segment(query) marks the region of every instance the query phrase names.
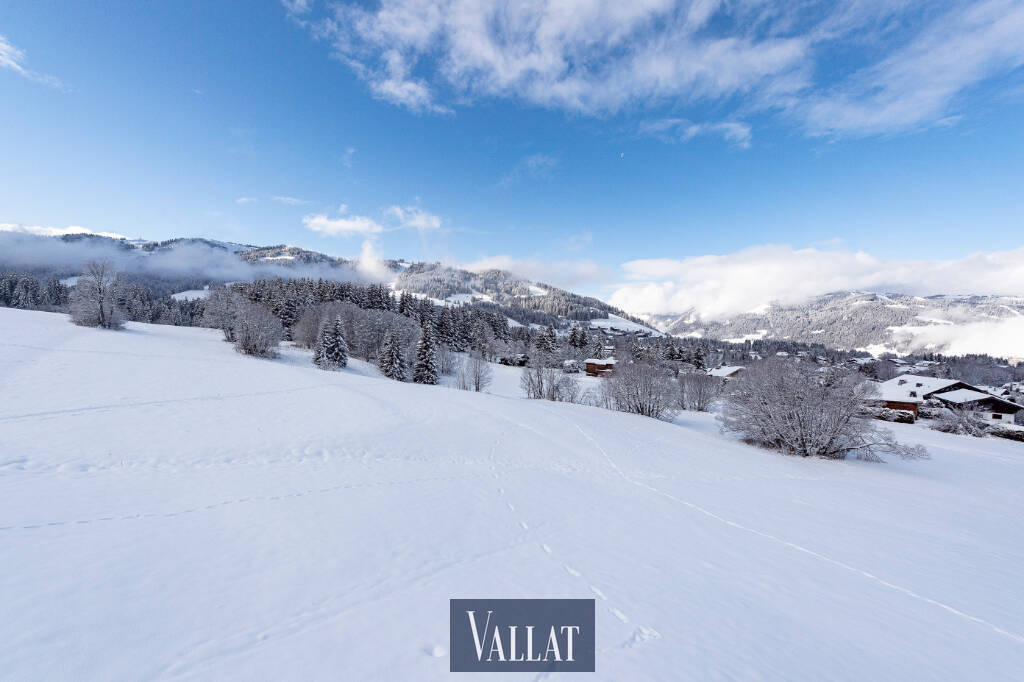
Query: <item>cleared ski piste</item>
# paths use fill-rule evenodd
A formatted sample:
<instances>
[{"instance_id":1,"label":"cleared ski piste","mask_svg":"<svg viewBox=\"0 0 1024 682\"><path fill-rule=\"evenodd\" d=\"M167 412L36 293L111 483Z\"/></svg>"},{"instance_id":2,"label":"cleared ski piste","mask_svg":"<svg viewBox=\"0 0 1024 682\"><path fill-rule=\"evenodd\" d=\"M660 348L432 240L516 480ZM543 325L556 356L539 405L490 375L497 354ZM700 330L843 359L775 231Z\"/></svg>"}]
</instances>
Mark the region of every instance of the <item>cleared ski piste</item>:
<instances>
[{"instance_id":1,"label":"cleared ski piste","mask_svg":"<svg viewBox=\"0 0 1024 682\"><path fill-rule=\"evenodd\" d=\"M1010 680L1024 671L1024 444L939 434L916 426L896 427L899 437L928 445L932 461L877 464L793 459L750 448L721 437L711 416L685 413L674 425L594 408L523 400L513 393L515 368L496 368L495 396L387 381L365 362L333 374L308 366L308 353L290 349L273 362L240 356L215 331L136 324L119 333L73 327L63 315L0 309L0 676L20 680L264 679L425 680L446 678L449 597L581 597L597 599L597 680Z\"/></svg>"}]
</instances>

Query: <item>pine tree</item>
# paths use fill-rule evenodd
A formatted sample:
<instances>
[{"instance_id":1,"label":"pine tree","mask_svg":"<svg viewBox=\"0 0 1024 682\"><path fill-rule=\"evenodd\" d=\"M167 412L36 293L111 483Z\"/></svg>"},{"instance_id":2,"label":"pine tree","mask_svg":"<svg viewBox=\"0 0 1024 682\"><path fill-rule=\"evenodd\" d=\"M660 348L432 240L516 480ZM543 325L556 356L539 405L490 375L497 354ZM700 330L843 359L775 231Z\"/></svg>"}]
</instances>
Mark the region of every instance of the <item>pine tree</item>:
<instances>
[{"instance_id":1,"label":"pine tree","mask_svg":"<svg viewBox=\"0 0 1024 682\"><path fill-rule=\"evenodd\" d=\"M438 373L435 342L433 336L433 331L430 324L423 324L421 335L416 347L416 355L413 378L413 382L424 384L436 384L438 380Z\"/></svg>"},{"instance_id":2,"label":"pine tree","mask_svg":"<svg viewBox=\"0 0 1024 682\"><path fill-rule=\"evenodd\" d=\"M314 352L313 363L322 369L335 369L347 366L348 356L348 349L343 322L339 315L333 322L326 323L321 329Z\"/></svg>"},{"instance_id":3,"label":"pine tree","mask_svg":"<svg viewBox=\"0 0 1024 682\"><path fill-rule=\"evenodd\" d=\"M383 374L387 377L399 381L405 381L406 377L406 368L404 355L399 343L392 332L389 332L385 339L378 357L378 367Z\"/></svg>"},{"instance_id":4,"label":"pine tree","mask_svg":"<svg viewBox=\"0 0 1024 682\"><path fill-rule=\"evenodd\" d=\"M704 350L702 346L697 346L692 356L691 361L695 368L699 370L705 369L706 365L706 358Z\"/></svg>"}]
</instances>

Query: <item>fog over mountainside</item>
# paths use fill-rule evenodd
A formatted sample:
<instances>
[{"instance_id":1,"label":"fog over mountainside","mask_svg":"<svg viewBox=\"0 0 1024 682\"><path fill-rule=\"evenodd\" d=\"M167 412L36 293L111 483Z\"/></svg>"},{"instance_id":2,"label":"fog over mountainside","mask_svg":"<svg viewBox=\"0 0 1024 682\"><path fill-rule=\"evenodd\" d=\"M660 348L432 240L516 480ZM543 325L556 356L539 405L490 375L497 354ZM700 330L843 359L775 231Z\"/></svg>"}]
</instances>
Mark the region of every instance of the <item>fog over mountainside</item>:
<instances>
[{"instance_id":1,"label":"fog over mountainside","mask_svg":"<svg viewBox=\"0 0 1024 682\"><path fill-rule=\"evenodd\" d=\"M308 278L367 283L378 282L388 283L397 291L406 291L450 304L470 303L490 307L521 324L543 324L608 318L613 315L642 325L642 321L605 302L497 269L472 272L442 264L383 259L367 248L357 259L340 258L289 245L258 246L198 238L181 238L162 241L130 240L87 234L45 236L0 231L0 271L11 270L31 273L42 279L52 275L69 279L80 273L83 263L92 259L110 260L118 271L156 286L160 291L170 293L200 290L209 284L277 278Z\"/></svg>"},{"instance_id":2,"label":"fog over mountainside","mask_svg":"<svg viewBox=\"0 0 1024 682\"><path fill-rule=\"evenodd\" d=\"M944 352L949 354L984 353L1011 358L1024 358L1024 296L915 296L861 292L839 292L811 298L802 304L766 305L745 313L713 320L702 318L693 310L677 315L654 315L646 318L661 330L675 335L709 337L737 342L766 338L785 339L843 349L864 349L874 353L893 352L901 354L924 351Z\"/></svg>"},{"instance_id":3,"label":"fog over mountainside","mask_svg":"<svg viewBox=\"0 0 1024 682\"><path fill-rule=\"evenodd\" d=\"M845 291L810 297L801 303L769 303L740 314L709 317L693 309L670 315L634 315L608 303L495 268L474 272L443 264L383 259L368 249L355 258L343 258L288 245L257 246L199 238L183 238L160 241L132 240L80 234L52 237L0 232L0 270L26 271L40 276L74 277L87 259L110 259L118 270L168 293L199 289L208 284L282 277L389 283L394 289L429 297L437 303L470 303L491 308L522 324L544 324L618 317L644 324L669 334L737 342L760 339L788 340L845 350L866 350L875 354L933 352L954 355L983 353L1018 361L1024 358L1024 296L921 296Z\"/></svg>"}]
</instances>

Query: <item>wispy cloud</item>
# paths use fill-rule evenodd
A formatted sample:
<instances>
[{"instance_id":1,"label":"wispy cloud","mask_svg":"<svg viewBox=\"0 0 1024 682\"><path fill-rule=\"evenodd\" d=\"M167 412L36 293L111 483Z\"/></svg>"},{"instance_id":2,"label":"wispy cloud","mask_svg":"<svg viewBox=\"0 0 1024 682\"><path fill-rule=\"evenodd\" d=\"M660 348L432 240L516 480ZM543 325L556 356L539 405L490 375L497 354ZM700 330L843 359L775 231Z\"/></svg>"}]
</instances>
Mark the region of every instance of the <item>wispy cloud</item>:
<instances>
[{"instance_id":1,"label":"wispy cloud","mask_svg":"<svg viewBox=\"0 0 1024 682\"><path fill-rule=\"evenodd\" d=\"M431 231L439 229L442 224L442 219L437 215L424 210L416 206L396 206L387 207L384 213L396 221L399 228L415 229L419 231Z\"/></svg>"},{"instance_id":2,"label":"wispy cloud","mask_svg":"<svg viewBox=\"0 0 1024 682\"><path fill-rule=\"evenodd\" d=\"M728 142L740 148L750 148L752 137L751 125L741 122L729 121L696 123L680 118L662 118L654 120L642 122L638 128L641 135L652 137L667 143L680 142L687 142L698 136L720 136Z\"/></svg>"},{"instance_id":3,"label":"wispy cloud","mask_svg":"<svg viewBox=\"0 0 1024 682\"><path fill-rule=\"evenodd\" d=\"M371 7L285 0L290 12L366 83L373 96L417 112L445 112L483 100L507 99L583 115L605 115L628 111L656 119L667 110L680 119L668 139L678 141L714 133L741 147L750 143L750 127L735 120L762 111L780 112L812 135L860 135L914 130L958 115L963 95L987 79L1010 73L1024 63L1024 4L1019 0L953 0L942 4L925 0L836 2L830 0L733 2L714 0L649 0L621 3L549 0L521 4L492 0L468 3L457 0L382 0ZM720 112L721 123L702 123L690 110L709 106Z\"/></svg>"},{"instance_id":4,"label":"wispy cloud","mask_svg":"<svg viewBox=\"0 0 1024 682\"><path fill-rule=\"evenodd\" d=\"M117 239L126 239L125 236L117 233L101 231L94 231L81 226L68 226L63 228L48 226L30 225L26 225L19 223L0 223L0 232L9 232L27 234L42 236L59 236L77 234L102 236Z\"/></svg>"},{"instance_id":5,"label":"wispy cloud","mask_svg":"<svg viewBox=\"0 0 1024 682\"><path fill-rule=\"evenodd\" d=\"M26 55L22 50L11 44L4 35L0 35L0 67L11 71L29 80L49 86L67 92L67 88L60 79L53 76L38 73L26 67Z\"/></svg>"},{"instance_id":6,"label":"wispy cloud","mask_svg":"<svg viewBox=\"0 0 1024 682\"><path fill-rule=\"evenodd\" d=\"M309 201L289 196L272 196L270 200L283 204L293 206L306 205L310 203Z\"/></svg>"},{"instance_id":7,"label":"wispy cloud","mask_svg":"<svg viewBox=\"0 0 1024 682\"><path fill-rule=\"evenodd\" d=\"M526 180L543 181L551 179L560 163L559 157L553 155L541 153L534 153L523 158L514 165L512 169L499 180L497 187L508 188Z\"/></svg>"},{"instance_id":8,"label":"wispy cloud","mask_svg":"<svg viewBox=\"0 0 1024 682\"><path fill-rule=\"evenodd\" d=\"M957 260L882 259L860 251L812 248L798 249L784 245L761 245L722 255L708 255L683 259L658 258L629 261L621 265L625 282L617 285L610 299L613 304L635 313L674 314L692 310L710 319L742 313L768 303L798 303L816 295L851 290L894 292L916 295L948 294L953 295L979 294L1018 295L1024 291L1024 247L1008 251L972 254Z\"/></svg>"},{"instance_id":9,"label":"wispy cloud","mask_svg":"<svg viewBox=\"0 0 1024 682\"><path fill-rule=\"evenodd\" d=\"M343 166L350 168L353 166L354 156L356 152L355 147L347 147L344 153L341 155L340 160Z\"/></svg>"},{"instance_id":10,"label":"wispy cloud","mask_svg":"<svg viewBox=\"0 0 1024 682\"><path fill-rule=\"evenodd\" d=\"M302 221L306 228L319 233L334 236L348 237L358 235L374 235L386 232L401 230L416 230L420 232L432 232L441 228L443 221L441 217L418 206L389 206L382 211L382 221L370 217L350 214L348 205L343 204L338 208L336 217L330 217L326 214L311 214L304 217Z\"/></svg>"},{"instance_id":11,"label":"wispy cloud","mask_svg":"<svg viewBox=\"0 0 1024 682\"><path fill-rule=\"evenodd\" d=\"M258 202L258 198L254 197L239 197L234 200L236 204L242 205L252 203Z\"/></svg>"}]
</instances>

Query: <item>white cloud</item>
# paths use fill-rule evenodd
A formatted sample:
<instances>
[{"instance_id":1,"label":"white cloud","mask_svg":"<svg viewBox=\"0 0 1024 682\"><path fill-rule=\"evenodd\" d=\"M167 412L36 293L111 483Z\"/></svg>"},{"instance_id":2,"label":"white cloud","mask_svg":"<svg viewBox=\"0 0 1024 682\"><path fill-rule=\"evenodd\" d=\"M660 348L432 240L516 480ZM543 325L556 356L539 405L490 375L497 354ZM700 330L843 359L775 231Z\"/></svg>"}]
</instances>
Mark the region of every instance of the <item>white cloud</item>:
<instances>
[{"instance_id":1,"label":"white cloud","mask_svg":"<svg viewBox=\"0 0 1024 682\"><path fill-rule=\"evenodd\" d=\"M518 258L507 255L495 255L457 266L472 272L479 272L490 269L501 269L534 281L538 281L569 289L576 287L595 284L608 281L611 274L608 270L588 260L564 261L547 261L531 258Z\"/></svg>"},{"instance_id":2,"label":"white cloud","mask_svg":"<svg viewBox=\"0 0 1024 682\"><path fill-rule=\"evenodd\" d=\"M415 229L421 231L431 231L439 229L442 224L442 220L439 216L424 210L416 206L389 206L384 213L398 222L398 228L404 228Z\"/></svg>"},{"instance_id":3,"label":"white cloud","mask_svg":"<svg viewBox=\"0 0 1024 682\"><path fill-rule=\"evenodd\" d=\"M752 131L751 126L743 122L727 121L696 123L680 118L663 118L655 120L642 122L639 127L640 133L668 143L673 142L687 142L698 136L718 135L730 143L741 148L749 148L752 140Z\"/></svg>"},{"instance_id":4,"label":"white cloud","mask_svg":"<svg viewBox=\"0 0 1024 682\"><path fill-rule=\"evenodd\" d=\"M101 236L117 239L126 239L125 235L109 232L95 231L79 226L69 226L62 228L48 226L26 225L18 223L0 223L0 232L11 232L38 235L41 236L59 236L75 234L81 234Z\"/></svg>"},{"instance_id":5,"label":"white cloud","mask_svg":"<svg viewBox=\"0 0 1024 682\"><path fill-rule=\"evenodd\" d=\"M28 68L25 64L25 53L20 49L10 43L5 36L0 35L0 68L5 68L29 80L51 86L60 90L67 90L61 80L53 76L40 74Z\"/></svg>"},{"instance_id":6,"label":"white cloud","mask_svg":"<svg viewBox=\"0 0 1024 682\"><path fill-rule=\"evenodd\" d=\"M252 197L239 197L235 199L235 203L241 205L250 203L254 203L258 201L258 198Z\"/></svg>"},{"instance_id":7,"label":"white cloud","mask_svg":"<svg viewBox=\"0 0 1024 682\"><path fill-rule=\"evenodd\" d=\"M441 217L418 206L405 206L393 205L383 209L383 214L386 219L384 224L368 216L348 215L348 205L343 204L338 207L338 217L331 218L324 214L311 214L304 217L302 222L310 230L334 236L368 235L406 229L412 229L422 232L432 232L441 228L443 221Z\"/></svg>"},{"instance_id":8,"label":"white cloud","mask_svg":"<svg viewBox=\"0 0 1024 682\"><path fill-rule=\"evenodd\" d=\"M354 147L347 147L345 151L342 155L340 159L343 166L350 168L353 166L353 161L356 150Z\"/></svg>"},{"instance_id":9,"label":"white cloud","mask_svg":"<svg viewBox=\"0 0 1024 682\"><path fill-rule=\"evenodd\" d=\"M305 205L310 203L309 201L293 197L287 196L275 196L271 197L273 201L288 205L296 206L299 205Z\"/></svg>"},{"instance_id":10,"label":"white cloud","mask_svg":"<svg viewBox=\"0 0 1024 682\"><path fill-rule=\"evenodd\" d=\"M324 214L311 214L303 217L302 222L307 229L327 235L348 237L354 235L366 235L379 233L384 231L383 226L371 218L357 215L347 215L347 206L341 205L338 212L340 217L330 218Z\"/></svg>"},{"instance_id":11,"label":"white cloud","mask_svg":"<svg viewBox=\"0 0 1024 682\"><path fill-rule=\"evenodd\" d=\"M418 112L449 112L451 107L499 97L591 116L656 108L676 113L710 104L724 113L724 122L686 124L681 138L717 133L738 146L749 144L750 131L733 118L765 109L787 112L812 134L864 134L900 131L949 121L959 97L988 78L1009 73L1024 62L1024 4L1019 0L954 0L940 4L924 0L833 2L828 0L727 2L716 0L636 0L632 2L596 2L589 0L536 0L511 4L502 0L382 0L371 7L324 3L315 12L306 2L284 0L313 35L332 44L334 55L364 80L375 97Z\"/></svg>"},{"instance_id":12,"label":"white cloud","mask_svg":"<svg viewBox=\"0 0 1024 682\"><path fill-rule=\"evenodd\" d=\"M1024 295L1024 247L1009 251L973 254L954 260L880 259L865 253L842 250L798 249L782 245L762 245L723 255L708 255L677 260L664 258L635 260L621 265L627 282L617 285L609 300L613 304L633 313L673 314L693 310L705 318L713 319L741 313L772 302L787 304L798 303L816 295L845 290L881 291L917 295L951 294L987 294Z\"/></svg>"}]
</instances>

